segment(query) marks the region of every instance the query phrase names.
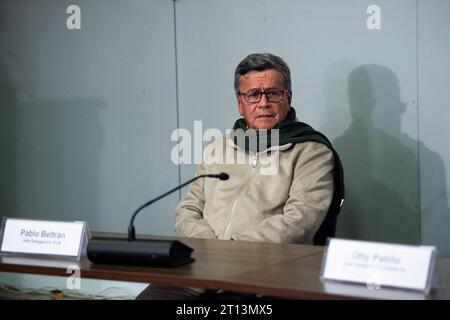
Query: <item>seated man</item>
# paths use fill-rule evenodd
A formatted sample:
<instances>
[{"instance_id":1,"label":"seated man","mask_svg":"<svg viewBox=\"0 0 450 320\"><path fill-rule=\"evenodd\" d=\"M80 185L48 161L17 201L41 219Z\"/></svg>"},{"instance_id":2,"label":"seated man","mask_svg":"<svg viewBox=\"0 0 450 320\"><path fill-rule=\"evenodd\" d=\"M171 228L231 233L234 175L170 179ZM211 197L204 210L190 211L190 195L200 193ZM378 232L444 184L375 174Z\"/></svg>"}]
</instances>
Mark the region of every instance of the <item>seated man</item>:
<instances>
[{"instance_id":1,"label":"seated man","mask_svg":"<svg viewBox=\"0 0 450 320\"><path fill-rule=\"evenodd\" d=\"M319 229L325 225L334 233L335 219L343 200L343 173L339 158L326 137L306 124L296 120L295 110L291 107L292 93L289 67L280 57L270 54L251 54L239 63L236 69L234 83L238 109L242 117L236 121L230 134L215 140L205 148L203 163L198 166L197 175L224 172L229 173L229 180L199 179L194 182L177 207L175 229L179 236L242 241L256 241L282 243L324 244L325 234L318 240ZM176 298L181 299L202 297L204 291L192 289L180 289L149 286L138 298ZM333 222L324 223L325 217ZM164 297L164 290L169 294Z\"/></svg>"}]
</instances>

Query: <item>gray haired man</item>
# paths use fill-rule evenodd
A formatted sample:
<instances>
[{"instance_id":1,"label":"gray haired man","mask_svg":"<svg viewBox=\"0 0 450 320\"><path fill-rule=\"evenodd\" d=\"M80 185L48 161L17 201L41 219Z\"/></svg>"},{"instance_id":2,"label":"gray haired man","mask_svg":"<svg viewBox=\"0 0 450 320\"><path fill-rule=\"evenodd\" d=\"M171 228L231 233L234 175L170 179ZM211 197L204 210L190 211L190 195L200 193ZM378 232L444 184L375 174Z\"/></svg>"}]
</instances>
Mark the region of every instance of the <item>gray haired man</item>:
<instances>
[{"instance_id":1,"label":"gray haired man","mask_svg":"<svg viewBox=\"0 0 450 320\"><path fill-rule=\"evenodd\" d=\"M295 109L291 106L292 96L291 80L289 67L280 57L267 53L262 54L256 53L248 56L239 63L235 71L234 86L240 118L236 121L230 134L214 140L205 149L203 163L198 166L197 175L224 172L229 173L230 179L225 181L199 179L194 182L176 208L175 230L179 236L227 240L325 245L326 237L334 235L336 220L344 195L343 172L339 158L328 139L307 124L297 121ZM178 289L179 299L204 297L212 291L187 289ZM210 161L209 156L223 153L223 159L245 157L250 160L241 164L231 161ZM263 174L261 161L276 161L277 169L274 174ZM150 286L139 298L160 298L164 290L159 286L152 296ZM167 288L169 294L173 295L177 288ZM276 131L277 139L268 139ZM222 293L222 297L230 298L229 293ZM265 141L262 148L260 140Z\"/></svg>"}]
</instances>

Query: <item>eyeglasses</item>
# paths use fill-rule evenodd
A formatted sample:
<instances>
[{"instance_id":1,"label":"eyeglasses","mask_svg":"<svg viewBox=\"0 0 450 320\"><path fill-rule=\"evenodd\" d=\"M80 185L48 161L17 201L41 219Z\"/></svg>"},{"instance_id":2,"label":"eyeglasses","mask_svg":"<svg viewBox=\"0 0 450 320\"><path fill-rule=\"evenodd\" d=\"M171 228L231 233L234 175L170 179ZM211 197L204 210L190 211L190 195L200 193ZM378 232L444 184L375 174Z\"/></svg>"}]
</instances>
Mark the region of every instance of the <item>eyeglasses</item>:
<instances>
[{"instance_id":1,"label":"eyeglasses","mask_svg":"<svg viewBox=\"0 0 450 320\"><path fill-rule=\"evenodd\" d=\"M289 91L290 90L276 89L271 89L264 91L262 91L258 89L254 89L243 93L239 91L238 95L240 95L244 96L245 101L249 103L256 103L260 101L263 94L265 94L268 101L273 102L278 102L282 100L285 92Z\"/></svg>"}]
</instances>

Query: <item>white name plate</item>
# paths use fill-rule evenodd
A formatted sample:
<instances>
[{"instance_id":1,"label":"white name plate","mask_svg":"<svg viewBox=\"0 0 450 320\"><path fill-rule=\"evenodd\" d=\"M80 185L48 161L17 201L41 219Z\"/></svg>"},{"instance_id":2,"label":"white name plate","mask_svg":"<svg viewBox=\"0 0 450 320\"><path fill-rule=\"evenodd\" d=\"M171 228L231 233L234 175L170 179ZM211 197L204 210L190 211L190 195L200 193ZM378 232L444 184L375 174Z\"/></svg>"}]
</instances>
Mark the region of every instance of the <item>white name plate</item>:
<instances>
[{"instance_id":1,"label":"white name plate","mask_svg":"<svg viewBox=\"0 0 450 320\"><path fill-rule=\"evenodd\" d=\"M45 255L79 258L83 251L83 247L87 242L88 237L87 232L87 226L85 222L64 222L46 221L4 218L2 225L1 236L0 240L1 244L0 250L2 254L22 254Z\"/></svg>"},{"instance_id":2,"label":"white name plate","mask_svg":"<svg viewBox=\"0 0 450 320\"><path fill-rule=\"evenodd\" d=\"M434 269L435 247L390 244L338 239L331 239L322 265L322 272L321 276L322 280L329 280L349 282L364 284L370 289L379 289L383 286L428 292L431 287L431 281Z\"/></svg>"}]
</instances>

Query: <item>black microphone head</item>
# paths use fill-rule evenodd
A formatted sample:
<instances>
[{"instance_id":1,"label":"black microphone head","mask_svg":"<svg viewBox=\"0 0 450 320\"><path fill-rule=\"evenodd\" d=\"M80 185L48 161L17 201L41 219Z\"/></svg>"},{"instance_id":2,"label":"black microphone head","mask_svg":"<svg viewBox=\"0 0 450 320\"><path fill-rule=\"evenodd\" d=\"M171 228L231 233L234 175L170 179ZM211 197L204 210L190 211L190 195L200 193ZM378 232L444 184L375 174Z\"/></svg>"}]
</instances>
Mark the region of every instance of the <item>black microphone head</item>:
<instances>
[{"instance_id":1,"label":"black microphone head","mask_svg":"<svg viewBox=\"0 0 450 320\"><path fill-rule=\"evenodd\" d=\"M218 175L218 176L220 180L227 180L229 179L229 175L226 173L223 172Z\"/></svg>"}]
</instances>

